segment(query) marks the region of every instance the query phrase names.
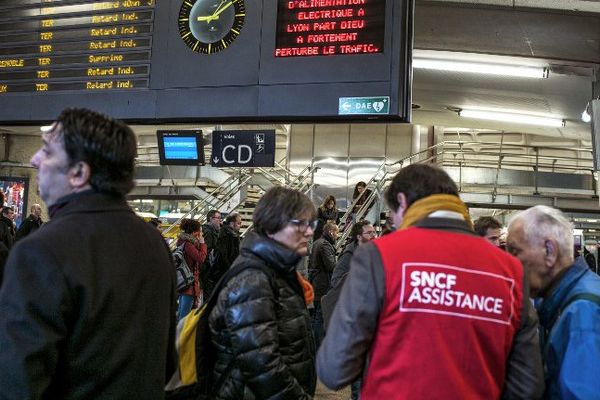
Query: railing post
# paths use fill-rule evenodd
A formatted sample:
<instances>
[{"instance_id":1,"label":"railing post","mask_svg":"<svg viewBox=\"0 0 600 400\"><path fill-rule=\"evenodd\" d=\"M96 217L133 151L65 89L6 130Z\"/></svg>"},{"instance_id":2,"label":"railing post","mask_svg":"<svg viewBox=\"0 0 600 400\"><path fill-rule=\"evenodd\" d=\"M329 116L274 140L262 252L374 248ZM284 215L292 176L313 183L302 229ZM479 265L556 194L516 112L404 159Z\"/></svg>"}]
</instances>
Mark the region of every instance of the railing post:
<instances>
[{"instance_id":1,"label":"railing post","mask_svg":"<svg viewBox=\"0 0 600 400\"><path fill-rule=\"evenodd\" d=\"M540 194L538 188L538 182L539 162L539 149L538 147L534 147L535 157L536 157L534 169L534 195L538 195Z\"/></svg>"}]
</instances>

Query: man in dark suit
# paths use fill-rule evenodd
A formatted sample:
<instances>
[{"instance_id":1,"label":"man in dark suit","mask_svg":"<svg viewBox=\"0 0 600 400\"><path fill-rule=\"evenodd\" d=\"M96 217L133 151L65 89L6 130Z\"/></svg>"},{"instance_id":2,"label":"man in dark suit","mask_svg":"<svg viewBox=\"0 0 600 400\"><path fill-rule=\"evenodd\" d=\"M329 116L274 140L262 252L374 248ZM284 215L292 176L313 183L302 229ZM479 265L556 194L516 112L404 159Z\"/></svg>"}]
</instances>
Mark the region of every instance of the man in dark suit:
<instances>
[{"instance_id":1,"label":"man in dark suit","mask_svg":"<svg viewBox=\"0 0 600 400\"><path fill-rule=\"evenodd\" d=\"M47 205L51 219L43 228L16 243L9 255L0 294L0 385L2 399L110 399L131 397L147 399L163 399L166 376L174 371L175 294L175 275L169 251L159 233L135 214L126 203L125 196L133 186L136 139L130 128L121 122L86 109L66 109L52 125L43 129L42 146L30 160L36 169L40 196Z\"/></svg>"},{"instance_id":2,"label":"man in dark suit","mask_svg":"<svg viewBox=\"0 0 600 400\"><path fill-rule=\"evenodd\" d=\"M38 229L43 223L41 217L42 211L42 207L38 204L33 204L30 209L31 214L22 222L19 228L16 233L15 240L18 240L23 238Z\"/></svg>"}]
</instances>

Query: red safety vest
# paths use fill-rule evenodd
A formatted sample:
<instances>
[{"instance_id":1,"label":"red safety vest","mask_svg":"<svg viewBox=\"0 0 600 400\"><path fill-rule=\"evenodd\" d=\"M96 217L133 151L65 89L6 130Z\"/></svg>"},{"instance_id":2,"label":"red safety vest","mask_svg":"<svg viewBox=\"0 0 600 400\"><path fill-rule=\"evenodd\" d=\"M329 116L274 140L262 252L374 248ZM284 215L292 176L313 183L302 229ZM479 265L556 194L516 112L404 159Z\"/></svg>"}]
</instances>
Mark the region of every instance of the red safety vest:
<instances>
[{"instance_id":1,"label":"red safety vest","mask_svg":"<svg viewBox=\"0 0 600 400\"><path fill-rule=\"evenodd\" d=\"M375 242L381 255L385 272L385 297L371 351L367 373L363 382L361 400L401 399L496 399L500 397L505 378L507 359L511 350L513 337L520 324L523 297L523 270L518 260L476 236L434 229L410 228L383 237Z\"/></svg>"}]
</instances>

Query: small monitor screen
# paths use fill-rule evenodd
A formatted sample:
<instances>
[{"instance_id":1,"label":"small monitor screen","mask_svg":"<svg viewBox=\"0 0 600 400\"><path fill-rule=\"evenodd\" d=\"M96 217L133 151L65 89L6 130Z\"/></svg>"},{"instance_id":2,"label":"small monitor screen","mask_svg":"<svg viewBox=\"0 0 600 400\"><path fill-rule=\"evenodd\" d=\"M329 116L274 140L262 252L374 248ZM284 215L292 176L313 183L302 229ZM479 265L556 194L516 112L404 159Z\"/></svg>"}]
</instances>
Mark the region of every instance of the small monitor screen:
<instances>
[{"instance_id":1,"label":"small monitor screen","mask_svg":"<svg viewBox=\"0 0 600 400\"><path fill-rule=\"evenodd\" d=\"M202 135L201 131L192 130L194 131L157 131L157 135L160 161L160 165L204 165L204 154L202 144Z\"/></svg>"}]
</instances>

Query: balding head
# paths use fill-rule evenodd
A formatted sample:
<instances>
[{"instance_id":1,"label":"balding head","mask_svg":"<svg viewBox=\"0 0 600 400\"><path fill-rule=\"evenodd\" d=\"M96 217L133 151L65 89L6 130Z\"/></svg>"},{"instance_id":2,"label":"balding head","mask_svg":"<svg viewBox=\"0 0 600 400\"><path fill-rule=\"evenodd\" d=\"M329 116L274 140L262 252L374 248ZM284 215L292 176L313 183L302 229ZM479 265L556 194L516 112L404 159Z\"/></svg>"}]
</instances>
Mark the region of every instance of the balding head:
<instances>
[{"instance_id":1,"label":"balding head","mask_svg":"<svg viewBox=\"0 0 600 400\"><path fill-rule=\"evenodd\" d=\"M39 219L40 217L41 219L42 209L41 205L36 203L31 206L30 211L32 215Z\"/></svg>"}]
</instances>

